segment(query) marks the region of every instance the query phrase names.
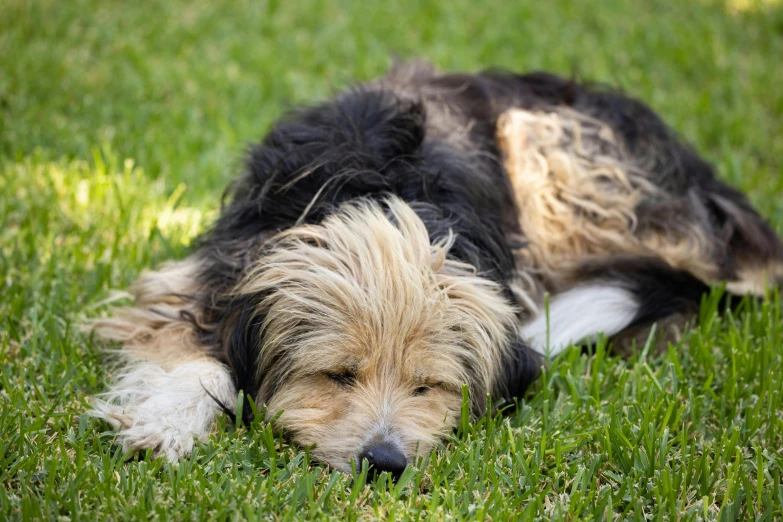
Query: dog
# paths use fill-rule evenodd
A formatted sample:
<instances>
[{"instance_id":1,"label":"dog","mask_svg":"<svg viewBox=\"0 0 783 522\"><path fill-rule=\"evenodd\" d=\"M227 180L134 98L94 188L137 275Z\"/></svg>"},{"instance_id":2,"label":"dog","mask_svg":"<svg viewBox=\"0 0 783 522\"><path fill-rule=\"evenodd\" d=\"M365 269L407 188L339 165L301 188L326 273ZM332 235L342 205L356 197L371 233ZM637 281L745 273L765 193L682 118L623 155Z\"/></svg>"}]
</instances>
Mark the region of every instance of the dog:
<instances>
[{"instance_id":1,"label":"dog","mask_svg":"<svg viewBox=\"0 0 783 522\"><path fill-rule=\"evenodd\" d=\"M592 342L600 333L617 341L649 331L652 324L681 324L693 317L710 285L723 284L730 294L760 296L783 280L783 244L742 194L717 179L713 170L644 104L602 86L583 84L546 73L519 74L490 70L476 74L440 73L424 62L398 64L384 77L350 89L326 103L292 112L275 123L262 142L248 150L245 172L229 186L219 218L199 239L190 256L143 274L129 290L136 302L90 324L97 338L121 344L119 368L111 378L110 390L94 402L94 414L114 425L125 451L150 449L173 462L193 451L194 440L205 440L220 412L234 413L239 398L251 398L296 444L313 447L311 455L335 469L349 471L366 458L372 470L397 475L455 429L460 416L463 388L467 386L471 415L482 416L492 400L517 401L537 378L545 361L573 343ZM244 407L243 421L252 420L251 408Z\"/></svg>"}]
</instances>

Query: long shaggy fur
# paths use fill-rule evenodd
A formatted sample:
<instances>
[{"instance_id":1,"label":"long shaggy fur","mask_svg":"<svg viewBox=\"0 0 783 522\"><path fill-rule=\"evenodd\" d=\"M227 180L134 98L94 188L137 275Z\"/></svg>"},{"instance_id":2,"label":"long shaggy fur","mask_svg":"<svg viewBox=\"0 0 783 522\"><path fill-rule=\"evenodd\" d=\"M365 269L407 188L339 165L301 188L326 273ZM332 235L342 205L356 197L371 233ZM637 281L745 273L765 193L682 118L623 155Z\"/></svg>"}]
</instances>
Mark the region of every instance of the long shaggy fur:
<instances>
[{"instance_id":1,"label":"long shaggy fur","mask_svg":"<svg viewBox=\"0 0 783 522\"><path fill-rule=\"evenodd\" d=\"M688 321L711 284L725 281L730 292L760 294L783 279L783 245L742 195L716 179L712 170L643 104L606 89L586 86L544 73L440 74L424 63L396 67L388 76L350 90L327 103L295 111L277 121L263 141L248 152L245 172L230 186L222 213L188 258L143 275L130 291L136 303L92 324L97 337L122 344L109 392L96 402L95 413L116 427L125 450L151 448L173 461L191 451L194 440L205 440L217 412L233 411L238 393L267 406L268 415L299 444L314 446L314 456L342 470L365 458L377 469L396 473L457 426L462 386L468 386L474 416L487 409L487 397L517 401L538 375L543 356L603 333L622 339L638 338L655 323L674 325ZM552 296L549 316L543 307L548 293ZM242 408L247 421L253 409Z\"/></svg>"},{"instance_id":2,"label":"long shaggy fur","mask_svg":"<svg viewBox=\"0 0 783 522\"><path fill-rule=\"evenodd\" d=\"M483 412L487 394L501 391L500 370L510 346L509 337L515 325L515 313L496 282L477 276L473 267L448 257L455 236L447 235L432 242L422 221L407 204L395 197L384 201L347 204L319 225L303 225L279 233L268 244L263 263L253 267L235 289L242 297L251 296L254 308L249 321L257 323L265 343L256 363L256 372L251 386L268 403L270 412L284 412L278 420L305 444L317 444L314 455L349 469L349 459L374 439L393 440L409 455L429 450L441 434L442 420L458 415L463 383L470 387L475 412ZM340 383L329 383L328 374L351 374L358 384L349 394ZM427 397L412 393L419 387L428 387ZM341 437L328 437L329 430L337 430ZM328 393L330 401L323 401L323 393Z\"/></svg>"}]
</instances>

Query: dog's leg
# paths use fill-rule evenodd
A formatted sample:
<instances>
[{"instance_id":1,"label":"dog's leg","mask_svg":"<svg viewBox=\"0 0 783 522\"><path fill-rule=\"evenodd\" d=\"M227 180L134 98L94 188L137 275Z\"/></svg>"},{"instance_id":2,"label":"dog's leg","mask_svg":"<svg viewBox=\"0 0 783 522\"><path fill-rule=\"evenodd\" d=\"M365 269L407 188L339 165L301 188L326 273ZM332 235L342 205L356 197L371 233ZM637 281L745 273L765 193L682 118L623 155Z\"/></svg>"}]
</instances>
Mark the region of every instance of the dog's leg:
<instances>
[{"instance_id":1,"label":"dog's leg","mask_svg":"<svg viewBox=\"0 0 783 522\"><path fill-rule=\"evenodd\" d=\"M135 307L118 310L113 317L94 321L90 326L99 338L122 343L116 375L111 379L110 391L94 402L92 414L105 420L118 430L118 438L126 451L153 448L155 455L163 455L171 462L191 452L196 439L206 441L220 407L235 407L236 394L230 373L227 368L208 354L205 348L196 343L193 319L198 316L192 297L195 290L196 263L192 260L167 265L159 271L145 274L129 289L135 300Z\"/></svg>"},{"instance_id":2,"label":"dog's leg","mask_svg":"<svg viewBox=\"0 0 783 522\"><path fill-rule=\"evenodd\" d=\"M154 361L139 361L127 364L102 400L96 400L92 413L110 423L118 432L118 437L125 451L153 449L156 456L161 455L173 462L192 452L195 440L206 441L219 408L215 398L228 407L235 404L232 381L226 368L216 361L208 359L186 361L169 369Z\"/></svg>"},{"instance_id":3,"label":"dog's leg","mask_svg":"<svg viewBox=\"0 0 783 522\"><path fill-rule=\"evenodd\" d=\"M732 294L762 296L770 287L783 284L783 244L775 232L752 207L746 197L718 179L709 164L662 132L659 146L639 145L631 152L625 140L607 124L564 108L553 108L549 113L513 109L504 113L498 121L497 137L518 209L520 228L528 242L526 262L535 269L558 273L586 257L624 255L653 256L662 259L675 269L686 271L706 284L726 283L727 290Z\"/></svg>"},{"instance_id":4,"label":"dog's leg","mask_svg":"<svg viewBox=\"0 0 783 522\"><path fill-rule=\"evenodd\" d=\"M547 310L543 310L519 328L521 335L539 353L554 356L572 344L584 341L593 341L599 333L611 337L631 329L648 325L676 316L685 316L697 312L702 296L710 288L688 273L673 269L660 259L635 256L617 256L583 263L571 273L567 282L569 289L553 297Z\"/></svg>"}]
</instances>

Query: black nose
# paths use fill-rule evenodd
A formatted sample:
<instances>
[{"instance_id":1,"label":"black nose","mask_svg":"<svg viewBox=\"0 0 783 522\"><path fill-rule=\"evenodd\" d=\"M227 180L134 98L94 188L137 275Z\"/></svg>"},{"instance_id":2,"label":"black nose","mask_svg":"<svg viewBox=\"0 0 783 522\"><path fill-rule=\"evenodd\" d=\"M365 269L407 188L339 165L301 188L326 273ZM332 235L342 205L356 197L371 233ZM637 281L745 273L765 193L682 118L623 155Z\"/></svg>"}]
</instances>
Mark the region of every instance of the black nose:
<instances>
[{"instance_id":1,"label":"black nose","mask_svg":"<svg viewBox=\"0 0 783 522\"><path fill-rule=\"evenodd\" d=\"M388 442L382 442L377 444L373 444L365 448L359 456L359 461L366 459L371 467L370 472L380 473L385 471L391 473L396 479L400 476L407 464L405 455Z\"/></svg>"}]
</instances>

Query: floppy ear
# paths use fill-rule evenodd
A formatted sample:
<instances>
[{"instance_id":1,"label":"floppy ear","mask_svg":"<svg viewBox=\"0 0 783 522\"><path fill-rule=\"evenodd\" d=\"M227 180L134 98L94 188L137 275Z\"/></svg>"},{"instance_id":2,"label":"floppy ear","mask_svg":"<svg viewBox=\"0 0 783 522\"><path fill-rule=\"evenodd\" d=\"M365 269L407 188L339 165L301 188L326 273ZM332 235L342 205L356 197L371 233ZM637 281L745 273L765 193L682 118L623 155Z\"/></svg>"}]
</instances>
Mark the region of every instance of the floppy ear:
<instances>
[{"instance_id":1,"label":"floppy ear","mask_svg":"<svg viewBox=\"0 0 783 522\"><path fill-rule=\"evenodd\" d=\"M529 387L539 377L543 360L541 356L530 348L522 339L515 337L511 344L505 363L502 367L502 372L496 387L496 398L511 402L522 398Z\"/></svg>"},{"instance_id":2,"label":"floppy ear","mask_svg":"<svg viewBox=\"0 0 783 522\"><path fill-rule=\"evenodd\" d=\"M242 390L244 397L251 397L254 401L258 401L258 394L261 387L261 377L258 371L258 363L262 342L264 318L255 305L261 298L254 294L234 298L225 308L226 312L219 322L217 333L221 350L220 357L223 362L229 366L236 390ZM253 420L254 416L251 407L244 407L242 411L242 421L247 425ZM231 417L233 412L226 411Z\"/></svg>"}]
</instances>

